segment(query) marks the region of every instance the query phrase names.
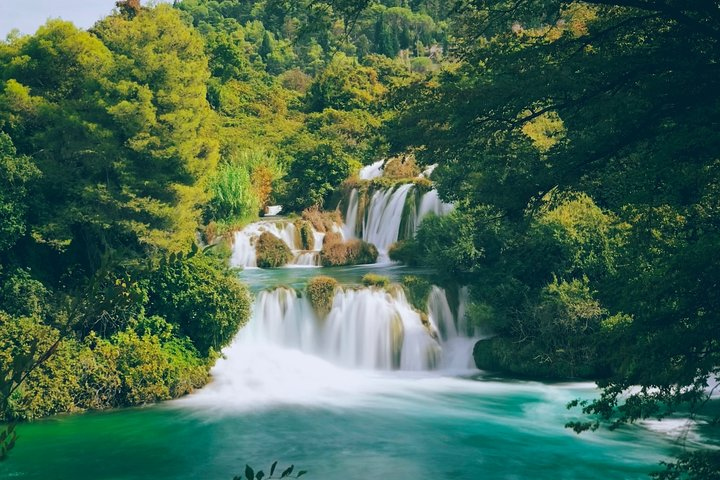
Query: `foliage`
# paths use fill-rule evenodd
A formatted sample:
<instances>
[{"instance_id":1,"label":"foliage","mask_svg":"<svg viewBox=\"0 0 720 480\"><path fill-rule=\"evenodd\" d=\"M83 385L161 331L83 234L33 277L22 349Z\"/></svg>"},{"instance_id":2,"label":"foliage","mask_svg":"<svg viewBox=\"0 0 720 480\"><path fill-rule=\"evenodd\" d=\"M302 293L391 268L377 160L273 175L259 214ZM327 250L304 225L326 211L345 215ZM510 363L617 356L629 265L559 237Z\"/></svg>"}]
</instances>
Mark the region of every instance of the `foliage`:
<instances>
[{"instance_id":1,"label":"foliage","mask_svg":"<svg viewBox=\"0 0 720 480\"><path fill-rule=\"evenodd\" d=\"M384 164L383 171L383 176L385 177L397 179L406 179L416 177L421 173L419 168L416 163L414 156L410 155L406 156L400 156L390 159Z\"/></svg>"},{"instance_id":2,"label":"foliage","mask_svg":"<svg viewBox=\"0 0 720 480\"><path fill-rule=\"evenodd\" d=\"M389 257L392 261L401 262L407 265L414 266L420 265L419 246L414 239L407 239L405 240L401 240L392 244L389 249L388 252Z\"/></svg>"},{"instance_id":3,"label":"foliage","mask_svg":"<svg viewBox=\"0 0 720 480\"><path fill-rule=\"evenodd\" d=\"M366 286L373 286L377 287L384 288L390 285L390 279L386 276L371 273L367 273L361 278L361 283Z\"/></svg>"},{"instance_id":4,"label":"foliage","mask_svg":"<svg viewBox=\"0 0 720 480\"><path fill-rule=\"evenodd\" d=\"M324 245L320 254L320 259L323 266L338 266L368 264L375 263L378 256L377 248L373 245L364 241L357 239L352 239L345 242L337 242Z\"/></svg>"},{"instance_id":5,"label":"foliage","mask_svg":"<svg viewBox=\"0 0 720 480\"><path fill-rule=\"evenodd\" d=\"M344 179L348 177L351 171L352 162L350 157L339 149L336 145L329 143L320 143L298 152L294 157L288 173L287 189L285 203L291 211L301 211L310 207L321 207Z\"/></svg>"},{"instance_id":6,"label":"foliage","mask_svg":"<svg viewBox=\"0 0 720 480\"><path fill-rule=\"evenodd\" d=\"M282 470L282 472L278 471L281 476L274 476L277 469L278 461L274 461L270 468L268 476L265 476L265 474L262 470L255 472L253 468L246 464L244 475L240 475L233 477L233 480L258 480L269 479L292 478L299 478L308 472L304 470L298 470L293 476L294 468L294 464Z\"/></svg>"},{"instance_id":7,"label":"foliage","mask_svg":"<svg viewBox=\"0 0 720 480\"><path fill-rule=\"evenodd\" d=\"M312 307L320 318L324 318L331 311L334 298L339 285L337 281L333 278L325 276L318 276L310 279L307 284L306 291Z\"/></svg>"},{"instance_id":8,"label":"foliage","mask_svg":"<svg viewBox=\"0 0 720 480\"><path fill-rule=\"evenodd\" d=\"M239 328L248 321L251 298L248 291L226 267L219 266L214 258L200 254L186 254L179 253L170 255L161 259L157 268L151 274L149 286L150 301L147 309L149 314L165 317L170 324L178 325L178 331L181 335L189 337L198 351L205 355L211 350L218 351L230 341Z\"/></svg>"},{"instance_id":9,"label":"foliage","mask_svg":"<svg viewBox=\"0 0 720 480\"><path fill-rule=\"evenodd\" d=\"M311 85L308 94L309 107L313 111L322 111L328 108L339 110L349 110L367 108L377 101L384 92L384 88L378 80L377 73L372 68L359 65L356 60L349 58L344 53L338 53L333 57L324 70Z\"/></svg>"},{"instance_id":10,"label":"foliage","mask_svg":"<svg viewBox=\"0 0 720 480\"><path fill-rule=\"evenodd\" d=\"M432 286L429 281L421 277L412 275L403 276L401 283L409 301L416 309L422 312L426 311L429 296Z\"/></svg>"},{"instance_id":11,"label":"foliage","mask_svg":"<svg viewBox=\"0 0 720 480\"><path fill-rule=\"evenodd\" d=\"M263 268L274 268L281 267L287 264L292 260L293 256L291 251L284 241L267 232L263 232L258 238L255 245L256 251L256 262L258 267Z\"/></svg>"},{"instance_id":12,"label":"foliage","mask_svg":"<svg viewBox=\"0 0 720 480\"><path fill-rule=\"evenodd\" d=\"M477 345L476 353L487 366L492 360L514 372L573 375L600 375L601 398L583 404L583 411L612 426L680 411L695 416L708 402L707 384L718 376L718 326L715 252L720 237L716 223L718 174L717 153L718 77L711 66L717 62L720 25L716 16L700 5L679 2L589 1L585 2L468 0L459 3L460 14L453 24L457 64L448 65L434 80L411 85L396 99L402 112L391 124L396 151L414 150L420 164L440 163L433 176L442 199L455 202L457 212L442 220L428 219L417 234L421 256L459 272L473 287L474 312L490 322L499 336ZM666 474L691 475L696 466L682 460ZM595 364L593 350L611 340L602 365ZM548 342L547 332L554 332L566 346ZM589 422L572 426L581 431L598 423Z\"/></svg>"},{"instance_id":13,"label":"foliage","mask_svg":"<svg viewBox=\"0 0 720 480\"><path fill-rule=\"evenodd\" d=\"M6 249L15 243L19 237L26 233L27 224L27 184L36 178L39 172L29 158L24 156L18 156L12 141L8 135L0 131L0 252Z\"/></svg>"},{"instance_id":14,"label":"foliage","mask_svg":"<svg viewBox=\"0 0 720 480\"><path fill-rule=\"evenodd\" d=\"M339 212L337 210L329 211L323 211L317 208L310 208L302 211L302 218L310 222L315 230L325 233L330 233L342 223L342 219Z\"/></svg>"},{"instance_id":15,"label":"foliage","mask_svg":"<svg viewBox=\"0 0 720 480\"><path fill-rule=\"evenodd\" d=\"M312 223L306 220L297 220L293 223L300 238L300 244L303 250L313 250L315 247L315 240L313 227Z\"/></svg>"},{"instance_id":16,"label":"foliage","mask_svg":"<svg viewBox=\"0 0 720 480\"><path fill-rule=\"evenodd\" d=\"M210 182L210 192L209 213L212 218L232 221L256 216L260 208L260 200L254 191L250 175L246 166L235 163L222 163Z\"/></svg>"},{"instance_id":17,"label":"foliage","mask_svg":"<svg viewBox=\"0 0 720 480\"><path fill-rule=\"evenodd\" d=\"M601 325L608 317L589 289L587 278L568 282L555 280L542 289L538 299L526 305L524 311L520 312L511 324L504 327L512 330L512 338L519 339L513 342L502 336L479 342L473 353L479 368L504 371L523 376L551 378L597 378L603 374L605 358L598 353L602 346Z\"/></svg>"},{"instance_id":18,"label":"foliage","mask_svg":"<svg viewBox=\"0 0 720 480\"><path fill-rule=\"evenodd\" d=\"M720 479L720 453L716 450L708 450L710 451L684 452L679 456L677 462L663 462L666 468L664 471L651 473L651 477L660 480L716 480Z\"/></svg>"}]
</instances>

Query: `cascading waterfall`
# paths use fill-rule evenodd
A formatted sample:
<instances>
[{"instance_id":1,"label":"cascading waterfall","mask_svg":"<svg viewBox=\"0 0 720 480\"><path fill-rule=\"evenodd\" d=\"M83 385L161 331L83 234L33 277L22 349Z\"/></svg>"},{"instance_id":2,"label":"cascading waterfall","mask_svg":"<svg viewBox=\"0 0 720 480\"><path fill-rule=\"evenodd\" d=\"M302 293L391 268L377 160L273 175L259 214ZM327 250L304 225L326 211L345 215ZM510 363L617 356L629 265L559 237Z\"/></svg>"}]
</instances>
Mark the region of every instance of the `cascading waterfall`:
<instances>
[{"instance_id":1,"label":"cascading waterfall","mask_svg":"<svg viewBox=\"0 0 720 480\"><path fill-rule=\"evenodd\" d=\"M313 250L303 250L298 229L292 221L273 220L271 221L262 221L253 223L235 233L234 238L233 252L231 258L231 265L236 267L251 268L257 267L256 256L257 252L255 247L257 240L263 232L267 232L281 240L289 247L293 254L293 259L290 265L311 267L320 266L319 256L325 234L313 228L314 246ZM343 235L343 229L338 224L332 230Z\"/></svg>"},{"instance_id":2,"label":"cascading waterfall","mask_svg":"<svg viewBox=\"0 0 720 480\"><path fill-rule=\"evenodd\" d=\"M397 287L387 290L375 287L353 288L340 288L335 294L330 312L324 319L319 317L304 294L287 287L281 287L259 293L254 304L253 315L248 325L242 329L226 354L226 359L219 362L214 372L216 377L236 374L235 355L242 356L247 349L276 348L276 352L297 351L346 368L365 370L391 370L420 371L448 367L459 367L448 360L453 352L447 351L449 343L458 338L473 339L457 329L460 321L452 313L444 290L434 286L428 301L427 318L410 305L402 288ZM462 369L470 369L469 357ZM458 304L456 312L461 313L464 307Z\"/></svg>"},{"instance_id":3,"label":"cascading waterfall","mask_svg":"<svg viewBox=\"0 0 720 480\"><path fill-rule=\"evenodd\" d=\"M405 205L408 194L413 187L412 183L399 186L397 189L377 190L372 195L363 226L362 239L376 246L381 255L386 255L390 246L398 240Z\"/></svg>"},{"instance_id":4,"label":"cascading waterfall","mask_svg":"<svg viewBox=\"0 0 720 480\"><path fill-rule=\"evenodd\" d=\"M383 167L385 160L379 160L370 165L364 167L360 170L358 175L360 180L370 180L381 176Z\"/></svg>"},{"instance_id":5,"label":"cascading waterfall","mask_svg":"<svg viewBox=\"0 0 720 480\"><path fill-rule=\"evenodd\" d=\"M411 237L417 230L422 221L430 214L445 215L452 211L453 206L441 201L436 190L431 190L421 195L419 188L410 182L396 187L375 190L368 194L370 198L366 206L362 204L360 190L354 189L350 190L345 217L344 233L346 237L355 237L375 245L380 253L380 261L388 261L387 253L391 245L401 239Z\"/></svg>"}]
</instances>

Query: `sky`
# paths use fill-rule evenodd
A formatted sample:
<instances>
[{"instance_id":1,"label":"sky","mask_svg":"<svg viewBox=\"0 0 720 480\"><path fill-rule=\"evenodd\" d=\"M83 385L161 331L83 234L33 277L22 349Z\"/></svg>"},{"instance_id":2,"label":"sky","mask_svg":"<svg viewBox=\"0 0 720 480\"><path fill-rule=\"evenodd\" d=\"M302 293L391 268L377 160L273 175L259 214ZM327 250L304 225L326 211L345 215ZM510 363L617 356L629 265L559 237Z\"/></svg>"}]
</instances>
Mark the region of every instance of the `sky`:
<instances>
[{"instance_id":1,"label":"sky","mask_svg":"<svg viewBox=\"0 0 720 480\"><path fill-rule=\"evenodd\" d=\"M71 21L79 27L86 29L93 25L97 20L111 13L115 5L116 0L0 0L0 39L4 39L12 29L17 28L21 33L30 34L34 33L40 25L44 24L48 18L60 18Z\"/></svg>"}]
</instances>

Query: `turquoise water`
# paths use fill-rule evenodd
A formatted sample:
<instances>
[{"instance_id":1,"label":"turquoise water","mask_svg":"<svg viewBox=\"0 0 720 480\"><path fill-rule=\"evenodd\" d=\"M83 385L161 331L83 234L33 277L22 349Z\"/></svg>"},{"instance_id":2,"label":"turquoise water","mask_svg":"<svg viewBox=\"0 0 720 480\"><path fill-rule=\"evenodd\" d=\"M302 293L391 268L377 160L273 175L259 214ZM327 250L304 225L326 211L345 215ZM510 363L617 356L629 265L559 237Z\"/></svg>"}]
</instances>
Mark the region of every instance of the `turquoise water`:
<instances>
[{"instance_id":1,"label":"turquoise water","mask_svg":"<svg viewBox=\"0 0 720 480\"><path fill-rule=\"evenodd\" d=\"M116 479L229 479L242 472L246 462L260 468L279 458L281 465L293 463L310 473L304 478L329 479L412 478L485 479L634 479L644 477L672 446L667 436L638 427L612 433L575 434L563 428L563 422L572 416L562 406L574 396L592 393L584 385L558 386L477 379L404 378L395 380L396 392L376 392L314 406L307 402L282 406L233 408L222 403L214 408L190 399L154 407L53 418L20 427L20 440L11 460L0 467L3 478Z\"/></svg>"},{"instance_id":2,"label":"turquoise water","mask_svg":"<svg viewBox=\"0 0 720 480\"><path fill-rule=\"evenodd\" d=\"M242 473L246 463L265 470L275 460L310 472L303 478L356 480L376 478L409 479L642 479L678 448L666 428L633 426L614 432L602 431L577 435L562 426L569 420L578 419L578 411L567 411L565 404L576 397L590 398L596 393L591 384L549 384L503 380L475 373L427 372L387 372L346 370L305 352L276 346L234 349L213 369L214 382L193 396L160 405L101 413L60 416L19 426L19 441L9 461L0 464L0 478L100 480L229 479ZM364 266L330 269L247 270L240 275L256 291L271 285L302 287L310 276L331 274L343 283L357 283L368 270L387 275L396 280L407 274L425 275L428 271L389 266Z\"/></svg>"},{"instance_id":3,"label":"turquoise water","mask_svg":"<svg viewBox=\"0 0 720 480\"><path fill-rule=\"evenodd\" d=\"M354 266L321 268L313 267L299 267L275 269L248 269L240 272L240 278L247 283L253 292L259 291L272 286L287 286L296 289L302 289L310 278L320 275L335 277L341 284L359 284L363 275L373 273L386 276L393 282L400 282L403 276L410 275L429 277L433 274L432 270L425 268L418 268L389 264L371 264Z\"/></svg>"}]
</instances>

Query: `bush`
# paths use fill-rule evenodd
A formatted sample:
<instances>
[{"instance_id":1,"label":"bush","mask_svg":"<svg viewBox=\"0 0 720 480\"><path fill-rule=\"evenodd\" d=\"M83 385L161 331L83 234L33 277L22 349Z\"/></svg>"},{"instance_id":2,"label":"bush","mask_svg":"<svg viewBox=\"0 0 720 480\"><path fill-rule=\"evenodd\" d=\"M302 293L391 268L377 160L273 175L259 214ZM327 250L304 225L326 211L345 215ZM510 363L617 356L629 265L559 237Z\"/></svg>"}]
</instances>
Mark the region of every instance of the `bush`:
<instances>
[{"instance_id":1,"label":"bush","mask_svg":"<svg viewBox=\"0 0 720 480\"><path fill-rule=\"evenodd\" d=\"M311 223L307 221L303 220L296 220L294 224L299 236L300 242L299 242L303 250L312 250L315 248L315 244L314 231Z\"/></svg>"},{"instance_id":2,"label":"bush","mask_svg":"<svg viewBox=\"0 0 720 480\"><path fill-rule=\"evenodd\" d=\"M311 207L321 207L325 202L336 190L336 185L340 185L349 175L355 162L337 144L324 142L319 144L305 145L293 155L293 159L287 177L287 190L285 194L284 203L288 210L298 212Z\"/></svg>"},{"instance_id":3,"label":"bush","mask_svg":"<svg viewBox=\"0 0 720 480\"><path fill-rule=\"evenodd\" d=\"M598 350L603 340L602 325L609 315L593 297L593 293L589 288L588 279L565 281L555 280L542 289L537 298L527 303L511 325L511 332L527 332L531 335L518 339L520 335L500 336L478 342L474 350L474 358L478 368L537 378L559 379L578 378L601 378L605 370L605 359L598 355ZM609 324L622 319L610 317Z\"/></svg>"},{"instance_id":4,"label":"bush","mask_svg":"<svg viewBox=\"0 0 720 480\"><path fill-rule=\"evenodd\" d=\"M409 275L411 276L404 276L401 283L409 301L415 308L421 311L425 311L427 308L427 303L432 285L426 279L416 276Z\"/></svg>"},{"instance_id":5,"label":"bush","mask_svg":"<svg viewBox=\"0 0 720 480\"><path fill-rule=\"evenodd\" d=\"M388 277L371 273L368 273L362 277L361 281L363 285L368 286L374 286L384 288L390 285L390 280Z\"/></svg>"},{"instance_id":6,"label":"bush","mask_svg":"<svg viewBox=\"0 0 720 480\"><path fill-rule=\"evenodd\" d=\"M210 216L215 219L232 221L250 217L256 216L260 208L260 201L252 183L248 167L239 163L232 163L228 162L220 165L217 171L210 181L210 199L208 207Z\"/></svg>"},{"instance_id":7,"label":"bush","mask_svg":"<svg viewBox=\"0 0 720 480\"><path fill-rule=\"evenodd\" d=\"M356 239L345 242L332 243L323 247L320 256L321 262L323 266L339 266L365 264L375 263L378 256L377 248L372 244Z\"/></svg>"},{"instance_id":8,"label":"bush","mask_svg":"<svg viewBox=\"0 0 720 480\"><path fill-rule=\"evenodd\" d=\"M388 178L399 179L404 179L417 177L421 173L420 168L417 166L414 155L406 155L404 156L394 157L386 162L383 168L383 176Z\"/></svg>"},{"instance_id":9,"label":"bush","mask_svg":"<svg viewBox=\"0 0 720 480\"><path fill-rule=\"evenodd\" d=\"M12 317L0 312L0 375L2 379L0 386L0 406L8 409L0 412L0 419L29 420L52 414L78 410L73 400L78 387L78 375L80 370L76 361L77 342L71 339L58 341L61 335L58 330L45 324L37 317ZM17 384L21 375L28 373L30 367L49 352L50 356L31 371L17 390L7 399L7 395L13 384Z\"/></svg>"},{"instance_id":10,"label":"bush","mask_svg":"<svg viewBox=\"0 0 720 480\"><path fill-rule=\"evenodd\" d=\"M325 276L320 276L312 278L308 281L306 289L312 307L320 318L324 318L331 310L335 293L338 287L338 282L333 278Z\"/></svg>"},{"instance_id":11,"label":"bush","mask_svg":"<svg viewBox=\"0 0 720 480\"><path fill-rule=\"evenodd\" d=\"M389 258L394 261L399 262L412 266L416 266L421 264L421 258L420 247L414 239L409 239L396 242L391 245L388 251Z\"/></svg>"},{"instance_id":12,"label":"bush","mask_svg":"<svg viewBox=\"0 0 720 480\"><path fill-rule=\"evenodd\" d=\"M168 258L164 258L157 269L151 276L148 314L164 316L169 323L179 326L179 334L189 337L201 354L205 355L212 349L218 351L228 344L240 327L246 323L249 317L251 300L248 290L239 281L232 272L213 258L200 254L194 256L173 254Z\"/></svg>"},{"instance_id":13,"label":"bush","mask_svg":"<svg viewBox=\"0 0 720 480\"><path fill-rule=\"evenodd\" d=\"M256 241L256 262L258 267L263 268L274 268L284 266L292 260L293 256L291 251L287 245L281 240L268 232L263 232Z\"/></svg>"},{"instance_id":14,"label":"bush","mask_svg":"<svg viewBox=\"0 0 720 480\"><path fill-rule=\"evenodd\" d=\"M32 278L28 270L18 269L8 275L0 277L2 284L0 287L0 309L11 315L20 317L31 316L43 316L48 310L49 293L45 286L39 281Z\"/></svg>"},{"instance_id":15,"label":"bush","mask_svg":"<svg viewBox=\"0 0 720 480\"><path fill-rule=\"evenodd\" d=\"M342 243L343 239L342 233L334 232L327 232L323 239L323 249L330 246L338 243Z\"/></svg>"},{"instance_id":16,"label":"bush","mask_svg":"<svg viewBox=\"0 0 720 480\"><path fill-rule=\"evenodd\" d=\"M340 214L338 210L328 211L323 211L316 207L312 207L304 210L302 214L303 219L308 220L318 232L331 232L336 225L339 225L343 222Z\"/></svg>"}]
</instances>

